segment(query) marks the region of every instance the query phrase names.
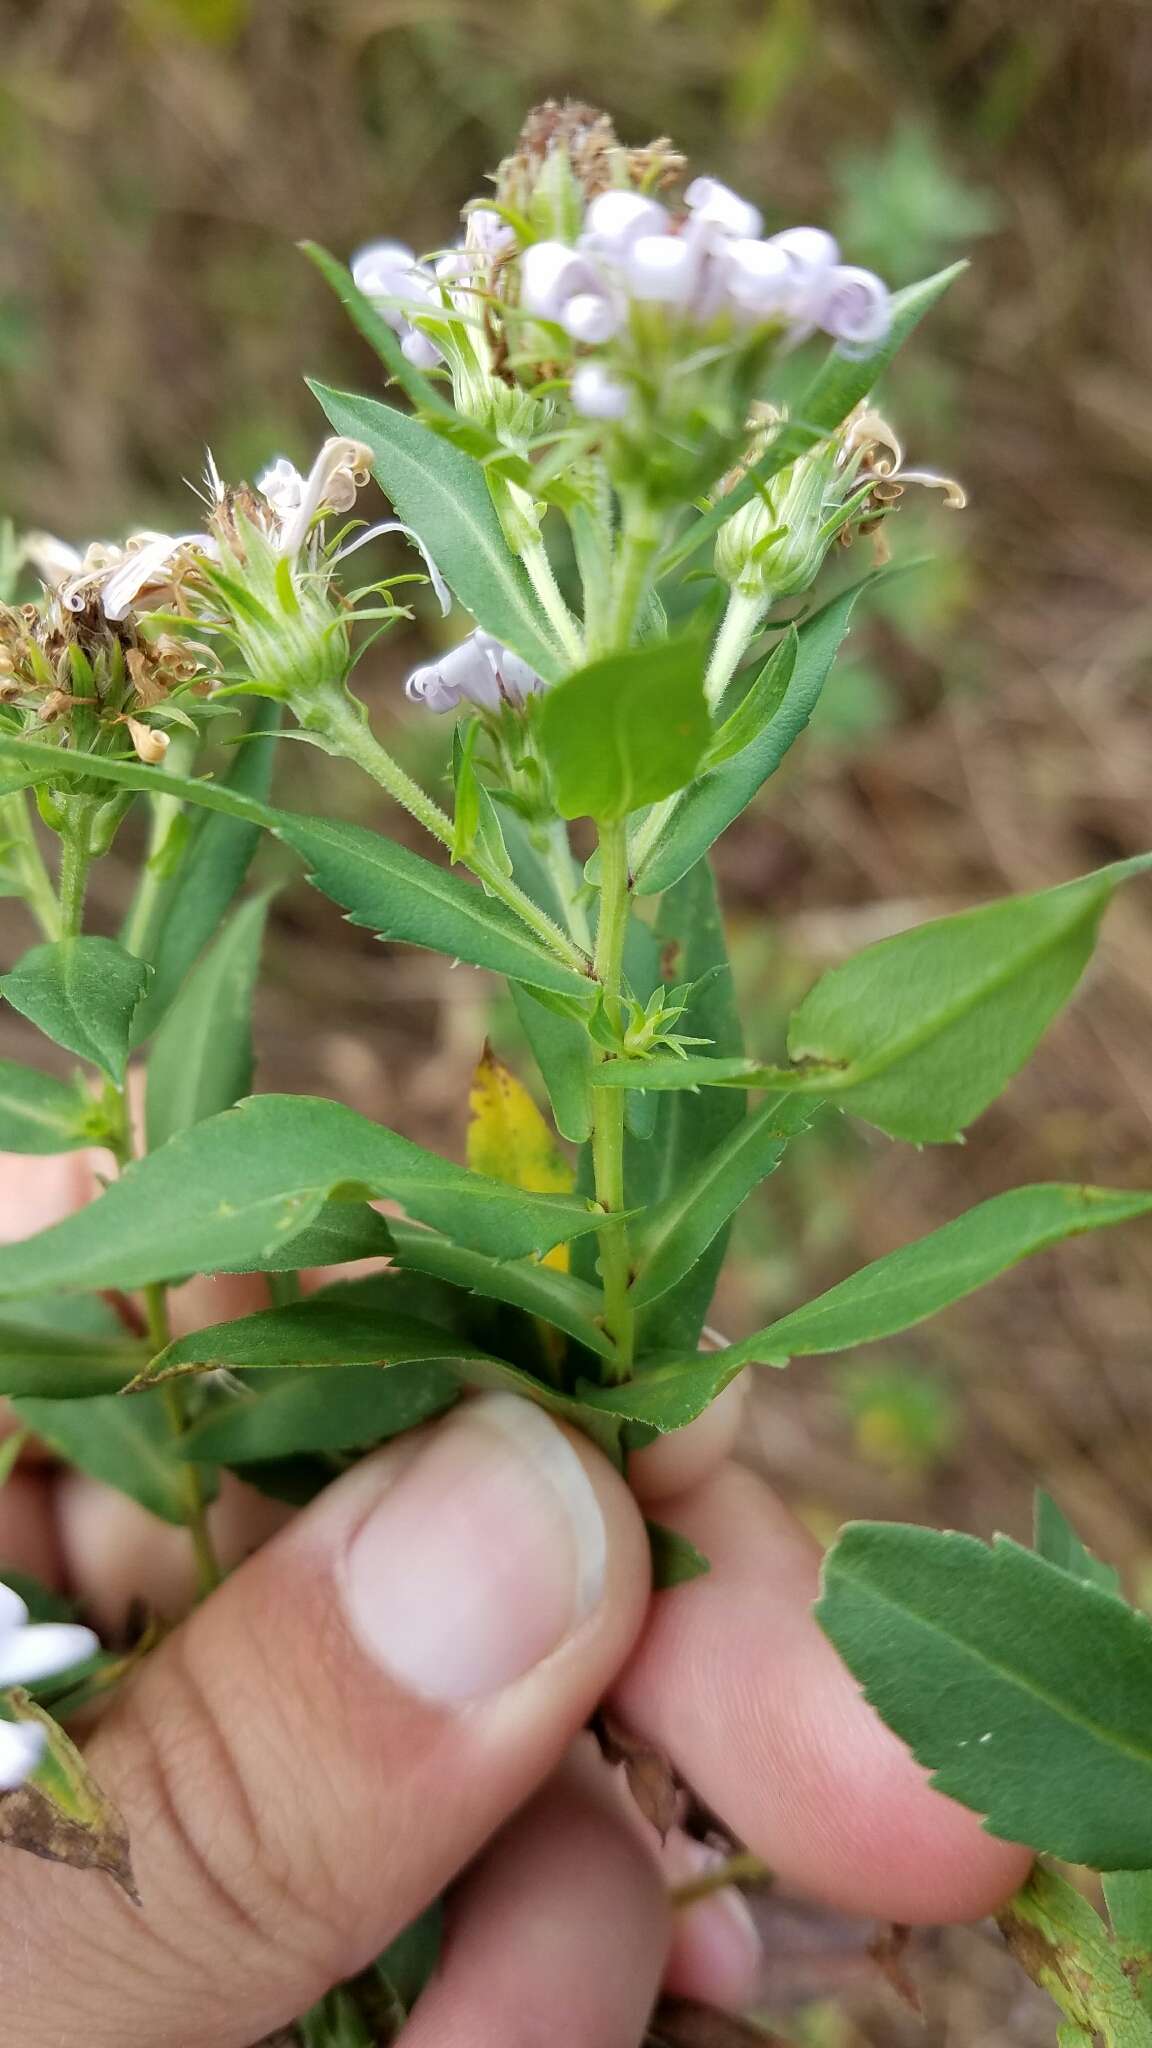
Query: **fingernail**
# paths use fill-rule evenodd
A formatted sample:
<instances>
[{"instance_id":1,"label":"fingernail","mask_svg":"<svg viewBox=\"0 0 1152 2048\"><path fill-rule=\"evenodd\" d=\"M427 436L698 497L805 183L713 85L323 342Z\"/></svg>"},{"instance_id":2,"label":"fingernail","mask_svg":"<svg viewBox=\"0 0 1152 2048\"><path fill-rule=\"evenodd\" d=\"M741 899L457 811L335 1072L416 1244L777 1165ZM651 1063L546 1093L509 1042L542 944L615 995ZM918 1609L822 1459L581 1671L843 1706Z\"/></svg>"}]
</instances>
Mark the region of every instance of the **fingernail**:
<instances>
[{"instance_id":1,"label":"fingernail","mask_svg":"<svg viewBox=\"0 0 1152 2048\"><path fill-rule=\"evenodd\" d=\"M760 1984L764 1966L763 1946L759 1928L744 1896L735 1886L726 1886L684 1909L685 1928L689 1930L696 1967L706 1973L711 1998L735 2009L752 2001ZM710 1874L725 1861L722 1854L704 1844L692 1843L682 1862L686 1874L697 1877Z\"/></svg>"},{"instance_id":2,"label":"fingernail","mask_svg":"<svg viewBox=\"0 0 1152 2048\"><path fill-rule=\"evenodd\" d=\"M490 1394L464 1403L431 1433L399 1472L353 1538L347 1557L345 1593L350 1623L367 1653L405 1689L437 1704L451 1705L491 1694L521 1678L557 1648L596 1606L604 1588L607 1537L596 1493L571 1443L537 1406L509 1394Z\"/></svg>"}]
</instances>

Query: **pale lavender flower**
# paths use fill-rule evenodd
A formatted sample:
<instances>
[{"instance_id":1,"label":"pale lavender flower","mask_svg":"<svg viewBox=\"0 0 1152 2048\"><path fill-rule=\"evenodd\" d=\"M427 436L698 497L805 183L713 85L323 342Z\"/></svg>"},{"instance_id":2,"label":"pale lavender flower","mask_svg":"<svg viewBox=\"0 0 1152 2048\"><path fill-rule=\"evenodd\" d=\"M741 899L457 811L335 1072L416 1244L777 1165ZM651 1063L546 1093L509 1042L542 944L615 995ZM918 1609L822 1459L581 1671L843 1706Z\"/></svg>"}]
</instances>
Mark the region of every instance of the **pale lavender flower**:
<instances>
[{"instance_id":1,"label":"pale lavender flower","mask_svg":"<svg viewBox=\"0 0 1152 2048\"><path fill-rule=\"evenodd\" d=\"M505 703L521 710L528 697L545 688L542 679L525 661L483 630L479 629L436 661L418 668L409 676L405 688L409 700L437 713L453 711L465 700L484 710L497 711Z\"/></svg>"},{"instance_id":2,"label":"pale lavender flower","mask_svg":"<svg viewBox=\"0 0 1152 2048\"><path fill-rule=\"evenodd\" d=\"M686 238L671 235L645 234L635 240L625 256L624 273L629 294L633 299L689 309L700 280L700 264L697 252Z\"/></svg>"},{"instance_id":3,"label":"pale lavender flower","mask_svg":"<svg viewBox=\"0 0 1152 2048\"><path fill-rule=\"evenodd\" d=\"M57 1623L30 1625L28 1609L22 1598L8 1585L0 1583L0 1689L31 1684L69 1670L89 1660L99 1649L99 1640L91 1630L78 1625ZM45 1748L46 1730L32 1722L0 1721L0 1791L9 1791L20 1785L35 1769Z\"/></svg>"},{"instance_id":4,"label":"pale lavender flower","mask_svg":"<svg viewBox=\"0 0 1152 2048\"><path fill-rule=\"evenodd\" d=\"M571 379L571 395L574 411L588 418L609 421L624 419L630 409L631 395L628 386L598 362L588 361L578 365Z\"/></svg>"},{"instance_id":5,"label":"pale lavender flower","mask_svg":"<svg viewBox=\"0 0 1152 2048\"><path fill-rule=\"evenodd\" d=\"M770 241L740 238L729 243L722 256L724 280L728 299L738 318L751 324L767 323L792 316L795 296L796 269L788 254Z\"/></svg>"},{"instance_id":6,"label":"pale lavender flower","mask_svg":"<svg viewBox=\"0 0 1152 2048\"><path fill-rule=\"evenodd\" d=\"M579 239L579 247L585 254L610 260L623 261L639 237L667 234L670 227L670 216L664 206L640 193L619 188L605 192L593 199L586 214L584 229Z\"/></svg>"},{"instance_id":7,"label":"pale lavender flower","mask_svg":"<svg viewBox=\"0 0 1152 2048\"><path fill-rule=\"evenodd\" d=\"M864 352L884 339L890 326L891 302L887 288L875 274L855 266L838 265L831 272L819 325L849 352Z\"/></svg>"},{"instance_id":8,"label":"pale lavender flower","mask_svg":"<svg viewBox=\"0 0 1152 2048\"><path fill-rule=\"evenodd\" d=\"M320 514L350 512L371 471L371 451L367 446L348 437L331 436L324 442L306 478L285 458L278 458L256 482L277 521L272 540L278 554L292 557L298 555L310 533L314 522Z\"/></svg>"},{"instance_id":9,"label":"pale lavender flower","mask_svg":"<svg viewBox=\"0 0 1152 2048\"><path fill-rule=\"evenodd\" d=\"M720 181L707 175L692 179L685 192L685 203L691 211L693 229L707 228L716 230L722 235L734 238L755 238L761 233L763 222L758 209Z\"/></svg>"},{"instance_id":10,"label":"pale lavender flower","mask_svg":"<svg viewBox=\"0 0 1152 2048\"><path fill-rule=\"evenodd\" d=\"M398 336L405 356L419 368L431 368L443 358L438 345L413 325L412 312L443 312L443 308L437 276L418 260L410 246L394 241L384 241L366 246L352 259L351 272L354 282Z\"/></svg>"},{"instance_id":11,"label":"pale lavender flower","mask_svg":"<svg viewBox=\"0 0 1152 2048\"><path fill-rule=\"evenodd\" d=\"M166 535L147 534L133 537L127 544L123 559L98 582L99 599L105 618L114 624L122 621L141 597L149 593L158 597L171 587L174 572L178 571L181 556L198 555L216 559L218 547L214 539L203 534ZM70 610L81 610L87 593L82 587L66 586L61 599Z\"/></svg>"}]
</instances>

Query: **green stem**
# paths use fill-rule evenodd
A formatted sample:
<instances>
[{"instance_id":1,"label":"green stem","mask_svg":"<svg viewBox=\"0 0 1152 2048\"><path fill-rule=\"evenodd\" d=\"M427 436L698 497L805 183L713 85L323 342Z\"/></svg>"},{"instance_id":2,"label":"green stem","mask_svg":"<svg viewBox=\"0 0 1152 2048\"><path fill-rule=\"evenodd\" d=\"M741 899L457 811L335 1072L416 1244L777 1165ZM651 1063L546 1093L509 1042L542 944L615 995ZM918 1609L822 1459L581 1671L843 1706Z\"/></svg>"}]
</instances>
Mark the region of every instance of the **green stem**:
<instances>
[{"instance_id":1,"label":"green stem","mask_svg":"<svg viewBox=\"0 0 1152 2048\"><path fill-rule=\"evenodd\" d=\"M643 496L623 500L620 536L617 549L612 598L608 613L606 645L600 652L622 652L632 643L643 602L647 594L652 567L662 536L661 523Z\"/></svg>"},{"instance_id":2,"label":"green stem","mask_svg":"<svg viewBox=\"0 0 1152 2048\"><path fill-rule=\"evenodd\" d=\"M590 955L592 951L592 935L586 907L580 895L581 875L573 855L566 826L561 819L553 819L546 826L547 840L543 856L565 914L567 925L577 944Z\"/></svg>"},{"instance_id":3,"label":"green stem","mask_svg":"<svg viewBox=\"0 0 1152 2048\"><path fill-rule=\"evenodd\" d=\"M705 695L710 709L715 712L727 686L772 602L770 595L747 595L733 588L705 676Z\"/></svg>"},{"instance_id":4,"label":"green stem","mask_svg":"<svg viewBox=\"0 0 1152 2048\"><path fill-rule=\"evenodd\" d=\"M91 857L88 844L88 819L86 809L78 817L74 814L62 839L59 874L59 906L61 935L66 937L77 936L82 929L87 880Z\"/></svg>"},{"instance_id":5,"label":"green stem","mask_svg":"<svg viewBox=\"0 0 1152 2048\"><path fill-rule=\"evenodd\" d=\"M585 659L583 638L578 624L559 589L547 550L541 539L522 548L522 559L542 607L554 630L566 657L576 666L582 665Z\"/></svg>"},{"instance_id":6,"label":"green stem","mask_svg":"<svg viewBox=\"0 0 1152 2048\"><path fill-rule=\"evenodd\" d=\"M592 1143L596 1198L607 1218L598 1234L605 1309L605 1324L617 1347L616 1360L601 1363L605 1379L615 1384L630 1378L634 1348L634 1314L629 1295L631 1266L627 1225L622 1216L625 1205L624 1170L624 1091L594 1088ZM610 1022L621 1025L624 946L629 918L629 885L626 825L623 820L604 822L599 831L601 891L595 962Z\"/></svg>"},{"instance_id":7,"label":"green stem","mask_svg":"<svg viewBox=\"0 0 1152 2048\"><path fill-rule=\"evenodd\" d=\"M207 1505L199 1466L187 1461L181 1465L181 1482L185 1500L185 1518L193 1546L201 1595L207 1595L220 1584L221 1574L208 1522ZM154 1355L166 1347L171 1337L167 1305L167 1287L155 1282L143 1290L148 1336ZM182 1389L177 1380L162 1383L162 1397L173 1437L179 1440L186 1433L187 1422Z\"/></svg>"},{"instance_id":8,"label":"green stem","mask_svg":"<svg viewBox=\"0 0 1152 2048\"><path fill-rule=\"evenodd\" d=\"M183 799L166 795L150 797L151 814L148 849L138 885L120 936L123 946L137 957L146 960L152 959L160 925L171 893L176 871L164 858L170 835L183 808ZM182 734L170 750L166 766L168 772L189 773L195 749L182 747Z\"/></svg>"},{"instance_id":9,"label":"green stem","mask_svg":"<svg viewBox=\"0 0 1152 2048\"><path fill-rule=\"evenodd\" d=\"M35 836L24 791L15 791L0 800L0 834L4 838L14 875L22 897L35 918L46 940L55 941L61 936L61 915L54 888Z\"/></svg>"},{"instance_id":10,"label":"green stem","mask_svg":"<svg viewBox=\"0 0 1152 2048\"><path fill-rule=\"evenodd\" d=\"M449 850L454 849L455 833L451 819L377 741L365 719L350 700L340 702L333 694L323 705L323 722L312 727L323 732L336 749L367 773ZM513 880L474 851L468 863L492 895L509 907L551 952L577 972L588 973L591 964L587 956Z\"/></svg>"}]
</instances>

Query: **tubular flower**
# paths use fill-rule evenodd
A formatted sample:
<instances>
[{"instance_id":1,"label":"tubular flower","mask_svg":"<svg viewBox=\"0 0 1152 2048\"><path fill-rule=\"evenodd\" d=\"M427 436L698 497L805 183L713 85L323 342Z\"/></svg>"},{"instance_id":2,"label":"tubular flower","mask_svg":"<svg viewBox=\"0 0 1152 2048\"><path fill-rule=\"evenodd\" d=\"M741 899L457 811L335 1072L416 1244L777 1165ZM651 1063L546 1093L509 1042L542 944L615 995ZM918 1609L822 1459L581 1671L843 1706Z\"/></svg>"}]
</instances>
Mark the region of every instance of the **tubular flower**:
<instances>
[{"instance_id":1,"label":"tubular flower","mask_svg":"<svg viewBox=\"0 0 1152 2048\"><path fill-rule=\"evenodd\" d=\"M409 677L404 689L409 700L437 713L450 712L466 701L483 711L498 712L505 704L521 711L529 697L545 689L544 681L524 660L479 628L455 648L435 662L419 667Z\"/></svg>"},{"instance_id":2,"label":"tubular flower","mask_svg":"<svg viewBox=\"0 0 1152 2048\"><path fill-rule=\"evenodd\" d=\"M99 1649L99 1640L89 1628L63 1623L30 1624L27 1605L13 1589L0 1582L0 1690L31 1684L71 1669L89 1660ZM46 1734L44 1728L32 1722L0 1720L0 1791L10 1791L23 1783L36 1767L45 1748Z\"/></svg>"}]
</instances>

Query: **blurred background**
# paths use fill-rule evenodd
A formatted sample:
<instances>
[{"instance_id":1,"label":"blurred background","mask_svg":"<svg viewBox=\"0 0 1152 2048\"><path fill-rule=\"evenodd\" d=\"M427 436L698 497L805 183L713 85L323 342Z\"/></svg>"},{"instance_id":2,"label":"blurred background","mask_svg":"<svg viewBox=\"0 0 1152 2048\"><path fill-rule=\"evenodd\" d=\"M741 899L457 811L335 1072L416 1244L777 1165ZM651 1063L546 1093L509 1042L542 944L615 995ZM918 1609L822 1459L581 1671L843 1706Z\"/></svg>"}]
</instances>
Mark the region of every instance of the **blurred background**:
<instances>
[{"instance_id":1,"label":"blurred background","mask_svg":"<svg viewBox=\"0 0 1152 2048\"><path fill-rule=\"evenodd\" d=\"M627 141L663 134L764 204L770 228L812 220L898 285L967 252L973 267L910 348L884 397L915 462L961 476L972 494L966 515L909 505L888 528L897 554L934 559L888 586L856 632L810 735L719 855L754 1040L773 1046L785 1011L821 968L884 933L993 895L1051 884L1152 842L1152 544L1151 7L1133 0L578 0L0 0L0 513L80 542L148 525L179 529L208 443L226 475L250 474L278 452L305 461L322 432L302 374L377 389L380 375L294 244L307 235L345 255L372 237L440 245L536 100L566 93L609 107ZM1032 1482L1041 1475L1092 1544L1125 1564L1133 1591L1152 1597L1151 1235L1130 1229L1043 1258L904 1342L770 1378L752 1404L747 1449L821 1534L847 1514L889 1515L1027 1536ZM807 1149L744 1215L718 1321L738 1335L884 1251L1014 1183L1058 1177L1148 1186L1152 1162L1152 898L1140 883L1119 899L1081 999L964 1148L916 1153L844 1125ZM480 976L375 945L301 885L280 898L260 1023L263 1085L333 1093L453 1155L462 1152L468 1074L485 1030L514 1052L513 1026ZM867 1962L865 1931L773 1907L769 2004L810 2048L901 2042L993 2044L1052 2039L1052 2010L1024 1993L988 1931L918 1941L912 1965L928 2014L925 2033ZM404 715L399 682L423 650L412 633L384 645L366 676L374 713L417 772L440 774L446 731ZM285 748L288 799L345 812L377 804L311 750ZM129 836L98 877L97 913L111 925L131 883ZM4 959L30 940L19 909L0 903ZM30 1051L11 1015L0 1021L0 1051Z\"/></svg>"}]
</instances>

